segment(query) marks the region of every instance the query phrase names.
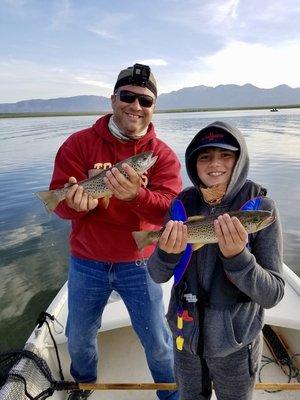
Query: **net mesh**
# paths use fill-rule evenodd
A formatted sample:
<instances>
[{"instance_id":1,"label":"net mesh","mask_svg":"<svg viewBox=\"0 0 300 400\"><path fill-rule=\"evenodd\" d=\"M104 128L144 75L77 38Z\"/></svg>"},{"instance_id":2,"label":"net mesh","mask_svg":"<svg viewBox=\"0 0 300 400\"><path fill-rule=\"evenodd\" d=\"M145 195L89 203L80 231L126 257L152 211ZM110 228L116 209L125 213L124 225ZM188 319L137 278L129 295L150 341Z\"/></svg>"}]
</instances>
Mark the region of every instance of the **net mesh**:
<instances>
[{"instance_id":1,"label":"net mesh","mask_svg":"<svg viewBox=\"0 0 300 400\"><path fill-rule=\"evenodd\" d=\"M53 383L55 382L48 366L44 360L37 354L37 350L33 346L28 346L23 350L13 351L0 354L0 400L12 400L45 399L53 394Z\"/></svg>"}]
</instances>

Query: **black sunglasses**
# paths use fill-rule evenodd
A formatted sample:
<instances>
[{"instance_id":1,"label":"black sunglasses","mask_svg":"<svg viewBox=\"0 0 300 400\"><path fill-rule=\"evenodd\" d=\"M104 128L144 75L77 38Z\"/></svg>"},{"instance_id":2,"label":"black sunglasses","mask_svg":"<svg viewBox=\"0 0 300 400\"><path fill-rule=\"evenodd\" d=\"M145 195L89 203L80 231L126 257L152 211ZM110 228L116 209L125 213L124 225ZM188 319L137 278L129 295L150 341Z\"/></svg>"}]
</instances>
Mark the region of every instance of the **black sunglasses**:
<instances>
[{"instance_id":1,"label":"black sunglasses","mask_svg":"<svg viewBox=\"0 0 300 400\"><path fill-rule=\"evenodd\" d=\"M122 102L129 103L133 103L137 98L141 107L143 107L150 108L153 104L154 100L151 96L143 94L137 94L137 93L126 90L121 90L117 92L114 94L118 96Z\"/></svg>"}]
</instances>

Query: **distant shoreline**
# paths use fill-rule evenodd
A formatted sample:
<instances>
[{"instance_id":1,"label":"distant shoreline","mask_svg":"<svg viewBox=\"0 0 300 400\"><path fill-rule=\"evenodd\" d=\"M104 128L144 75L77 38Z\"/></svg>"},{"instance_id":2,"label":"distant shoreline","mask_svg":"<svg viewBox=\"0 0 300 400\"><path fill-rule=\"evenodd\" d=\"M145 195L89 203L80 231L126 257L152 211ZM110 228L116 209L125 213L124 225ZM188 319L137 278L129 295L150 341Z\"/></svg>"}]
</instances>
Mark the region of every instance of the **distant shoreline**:
<instances>
[{"instance_id":1,"label":"distant shoreline","mask_svg":"<svg viewBox=\"0 0 300 400\"><path fill-rule=\"evenodd\" d=\"M282 109L296 108L300 108L300 104L292 105L273 105L267 106L262 106L240 107L234 107L196 108L177 109L155 110L154 114L169 113L174 113L197 112L205 112L228 111L253 110L270 110L275 107L279 112L281 108ZM95 111L87 112L89 111L81 112L45 112L23 113L0 113L0 118L15 118L38 117L46 117L69 116L77 116L100 115L104 115L112 111Z\"/></svg>"}]
</instances>

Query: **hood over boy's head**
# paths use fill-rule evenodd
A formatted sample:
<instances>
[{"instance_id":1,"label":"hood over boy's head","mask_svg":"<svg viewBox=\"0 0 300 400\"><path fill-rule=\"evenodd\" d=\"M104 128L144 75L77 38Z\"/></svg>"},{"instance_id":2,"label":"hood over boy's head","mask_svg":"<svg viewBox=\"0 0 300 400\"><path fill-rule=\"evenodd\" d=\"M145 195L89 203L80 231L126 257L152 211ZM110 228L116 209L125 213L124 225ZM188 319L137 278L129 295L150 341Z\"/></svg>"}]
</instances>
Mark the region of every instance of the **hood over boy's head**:
<instances>
[{"instance_id":1,"label":"hood over boy's head","mask_svg":"<svg viewBox=\"0 0 300 400\"><path fill-rule=\"evenodd\" d=\"M200 181L197 172L197 168L196 164L199 153L209 147L217 147L237 152L238 158L227 190L227 194L230 194L230 197L235 195L240 190L247 178L249 167L249 157L246 143L242 133L235 127L225 122L217 121L208 125L199 131L194 137L188 146L185 153L185 160L187 173L194 186L199 187Z\"/></svg>"}]
</instances>

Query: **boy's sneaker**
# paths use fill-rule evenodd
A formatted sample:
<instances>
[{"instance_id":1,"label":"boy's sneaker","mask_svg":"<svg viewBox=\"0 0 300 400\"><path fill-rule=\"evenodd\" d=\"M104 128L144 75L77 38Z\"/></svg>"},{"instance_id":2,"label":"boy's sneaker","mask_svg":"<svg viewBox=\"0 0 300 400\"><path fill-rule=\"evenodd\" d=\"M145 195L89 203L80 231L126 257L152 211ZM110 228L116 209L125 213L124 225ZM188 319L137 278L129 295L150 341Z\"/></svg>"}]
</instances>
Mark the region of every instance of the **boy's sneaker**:
<instances>
[{"instance_id":1,"label":"boy's sneaker","mask_svg":"<svg viewBox=\"0 0 300 400\"><path fill-rule=\"evenodd\" d=\"M90 390L72 390L68 398L68 400L84 400L88 399L88 398L92 393L92 391Z\"/></svg>"}]
</instances>

